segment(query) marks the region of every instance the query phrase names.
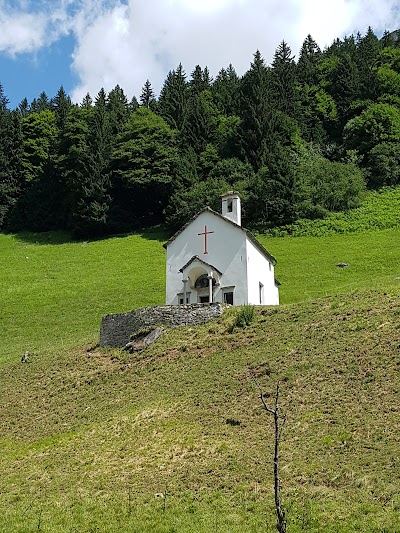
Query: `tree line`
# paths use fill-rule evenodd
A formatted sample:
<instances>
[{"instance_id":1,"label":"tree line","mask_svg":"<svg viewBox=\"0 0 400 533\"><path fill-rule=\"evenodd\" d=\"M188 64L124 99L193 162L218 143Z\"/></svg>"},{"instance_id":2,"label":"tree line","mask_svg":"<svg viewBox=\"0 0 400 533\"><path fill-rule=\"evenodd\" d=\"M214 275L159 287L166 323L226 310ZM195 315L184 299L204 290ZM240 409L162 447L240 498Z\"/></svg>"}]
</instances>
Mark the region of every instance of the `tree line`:
<instances>
[{"instance_id":1,"label":"tree line","mask_svg":"<svg viewBox=\"0 0 400 533\"><path fill-rule=\"evenodd\" d=\"M248 71L240 78L232 65L222 69L213 80L207 67L197 66L188 77L182 65L169 72L157 98L148 79L138 99L128 100L122 88L117 86L107 94L102 88L94 99L88 94L79 105L73 103L62 87L51 100L44 92L29 104L26 98L12 111L0 83L0 229L9 231L67 229L82 237L121 232L162 223L176 229L206 204L219 210L219 194L234 189L242 194L245 223L252 226L269 227L286 224L300 218L320 218L330 211L350 209L358 204L365 189L399 185L400 181L400 46L396 32L386 32L380 40L369 27L366 33L336 40L322 51L310 35L306 38L296 59L287 43L283 40L276 49L271 65L267 65L259 50L255 53Z\"/></svg>"}]
</instances>

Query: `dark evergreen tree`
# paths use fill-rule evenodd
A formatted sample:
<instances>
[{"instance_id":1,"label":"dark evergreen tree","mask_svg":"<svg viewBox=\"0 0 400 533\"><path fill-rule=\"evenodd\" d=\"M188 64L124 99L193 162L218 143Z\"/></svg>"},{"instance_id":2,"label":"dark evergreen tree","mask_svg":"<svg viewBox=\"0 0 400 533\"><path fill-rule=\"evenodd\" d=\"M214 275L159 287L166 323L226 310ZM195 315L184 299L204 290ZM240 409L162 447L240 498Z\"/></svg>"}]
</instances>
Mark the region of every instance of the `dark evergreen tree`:
<instances>
[{"instance_id":1,"label":"dark evergreen tree","mask_svg":"<svg viewBox=\"0 0 400 533\"><path fill-rule=\"evenodd\" d=\"M129 114L129 107L127 98L122 88L118 85L108 94L107 101L107 109L111 131L112 138L122 131L125 124L128 118Z\"/></svg>"},{"instance_id":2,"label":"dark evergreen tree","mask_svg":"<svg viewBox=\"0 0 400 533\"><path fill-rule=\"evenodd\" d=\"M133 96L131 100L128 105L129 111L132 112L136 111L139 107L139 103L136 97L137 96Z\"/></svg>"},{"instance_id":3,"label":"dark evergreen tree","mask_svg":"<svg viewBox=\"0 0 400 533\"><path fill-rule=\"evenodd\" d=\"M81 103L81 107L84 109L91 109L93 105L93 100L91 97L89 93L87 93L84 97Z\"/></svg>"},{"instance_id":4,"label":"dark evergreen tree","mask_svg":"<svg viewBox=\"0 0 400 533\"><path fill-rule=\"evenodd\" d=\"M249 70L243 77L241 83L241 108L240 113L242 121L241 124L240 139L244 156L250 163L256 172L265 165L265 160L272 140L276 113L273 108L270 93L269 74L259 50L254 55L254 59Z\"/></svg>"},{"instance_id":5,"label":"dark evergreen tree","mask_svg":"<svg viewBox=\"0 0 400 533\"><path fill-rule=\"evenodd\" d=\"M85 140L85 134L86 126L83 120L78 115L77 111L74 119L73 126L78 129L80 144L80 164L77 169L79 181L75 180L73 208L70 215L74 232L82 236L103 234L107 227L107 218L110 202L109 190L110 182L111 129L110 119L107 110L107 99L105 91L101 89L96 97L94 107L90 115L88 141Z\"/></svg>"},{"instance_id":6,"label":"dark evergreen tree","mask_svg":"<svg viewBox=\"0 0 400 533\"><path fill-rule=\"evenodd\" d=\"M271 86L271 94L275 108L280 111L292 117L296 116L295 115L297 95L296 86L296 65L290 48L286 42L282 41L275 52L272 65Z\"/></svg>"},{"instance_id":7,"label":"dark evergreen tree","mask_svg":"<svg viewBox=\"0 0 400 533\"><path fill-rule=\"evenodd\" d=\"M0 82L0 111L4 111L7 109L9 102L8 98L5 96L4 92L4 88L2 84Z\"/></svg>"},{"instance_id":8,"label":"dark evergreen tree","mask_svg":"<svg viewBox=\"0 0 400 533\"><path fill-rule=\"evenodd\" d=\"M4 100L0 112L0 137L1 141L0 146L0 230L9 224L13 209L17 202L21 193L22 186L21 182L22 158L22 141L20 119L19 113L16 110L11 112L3 107L6 103Z\"/></svg>"},{"instance_id":9,"label":"dark evergreen tree","mask_svg":"<svg viewBox=\"0 0 400 533\"><path fill-rule=\"evenodd\" d=\"M27 98L25 97L20 103L18 106L18 110L21 117L24 117L28 115L29 111L29 104Z\"/></svg>"},{"instance_id":10,"label":"dark evergreen tree","mask_svg":"<svg viewBox=\"0 0 400 533\"><path fill-rule=\"evenodd\" d=\"M91 108L72 107L69 111L65 125L65 130L63 148L64 155L62 165L68 189L69 226L78 236L89 236L98 235L104 232L106 227L107 201L106 191L103 182L98 180L98 175L94 174L96 171L91 147L89 143L89 122L94 119L95 110Z\"/></svg>"},{"instance_id":11,"label":"dark evergreen tree","mask_svg":"<svg viewBox=\"0 0 400 533\"><path fill-rule=\"evenodd\" d=\"M291 160L291 155L285 146L278 144L274 146L274 152L268 160L268 166L261 167L250 185L249 202L251 209L249 216L252 223L263 223L270 227L292 223L295 217L296 209L294 201L294 166Z\"/></svg>"},{"instance_id":12,"label":"dark evergreen tree","mask_svg":"<svg viewBox=\"0 0 400 533\"><path fill-rule=\"evenodd\" d=\"M71 99L67 94L62 85L56 95L52 100L52 104L53 108L56 118L56 124L59 131L62 132L64 128L66 119L68 112L72 105Z\"/></svg>"},{"instance_id":13,"label":"dark evergreen tree","mask_svg":"<svg viewBox=\"0 0 400 533\"><path fill-rule=\"evenodd\" d=\"M29 111L33 113L38 113L39 111L39 106L36 98L34 98L31 103L29 107Z\"/></svg>"},{"instance_id":14,"label":"dark evergreen tree","mask_svg":"<svg viewBox=\"0 0 400 533\"><path fill-rule=\"evenodd\" d=\"M388 47L393 45L393 39L389 31L387 30L385 30L382 36L381 40L381 44L382 48Z\"/></svg>"},{"instance_id":15,"label":"dark evergreen tree","mask_svg":"<svg viewBox=\"0 0 400 533\"><path fill-rule=\"evenodd\" d=\"M37 102L37 112L49 110L51 109L51 103L48 98L46 93L43 91L39 96L39 97L36 102Z\"/></svg>"},{"instance_id":16,"label":"dark evergreen tree","mask_svg":"<svg viewBox=\"0 0 400 533\"><path fill-rule=\"evenodd\" d=\"M337 111L336 104L332 96L326 92L324 88L318 85L310 85L306 84L299 87L298 98L298 121L303 139L314 144L319 145L323 150L328 141L328 132L331 132L337 121Z\"/></svg>"},{"instance_id":17,"label":"dark evergreen tree","mask_svg":"<svg viewBox=\"0 0 400 533\"><path fill-rule=\"evenodd\" d=\"M357 63L359 79L359 85L360 97L363 99L374 99L376 95L377 89L376 71L381 48L381 44L370 26L364 37L362 37L358 45L357 52Z\"/></svg>"},{"instance_id":18,"label":"dark evergreen tree","mask_svg":"<svg viewBox=\"0 0 400 533\"><path fill-rule=\"evenodd\" d=\"M357 65L355 61L349 53L344 53L338 56L329 57L321 63L323 67L328 66L324 73L325 75L324 83L329 94L334 98L338 114L337 128L331 132L334 139L340 141L343 126L354 114L353 103L359 96L359 75Z\"/></svg>"},{"instance_id":19,"label":"dark evergreen tree","mask_svg":"<svg viewBox=\"0 0 400 533\"><path fill-rule=\"evenodd\" d=\"M160 114L173 129L182 130L186 120L187 116L189 96L189 89L186 77L183 67L180 63L176 70L170 71L160 93L159 102L159 110Z\"/></svg>"},{"instance_id":20,"label":"dark evergreen tree","mask_svg":"<svg viewBox=\"0 0 400 533\"><path fill-rule=\"evenodd\" d=\"M319 84L319 73L317 67L322 55L322 53L316 41L309 34L304 41L301 48L297 65L297 78L300 83L309 85L310 86Z\"/></svg>"},{"instance_id":21,"label":"dark evergreen tree","mask_svg":"<svg viewBox=\"0 0 400 533\"><path fill-rule=\"evenodd\" d=\"M205 67L204 72L198 64L191 74L191 78L189 82L189 87L191 96L199 95L201 93L206 90L209 90L211 86L211 78L207 67Z\"/></svg>"},{"instance_id":22,"label":"dark evergreen tree","mask_svg":"<svg viewBox=\"0 0 400 533\"><path fill-rule=\"evenodd\" d=\"M240 80L233 66L230 64L227 69L221 69L216 78L212 86L212 92L214 100L220 112L226 115L239 115L240 85Z\"/></svg>"},{"instance_id":23,"label":"dark evergreen tree","mask_svg":"<svg viewBox=\"0 0 400 533\"><path fill-rule=\"evenodd\" d=\"M297 123L286 115L278 113L275 117L273 135L265 153L264 164L258 171L249 189L249 201L252 209L249 215L253 222L263 222L271 226L290 223L294 220L296 209L294 202L295 172L298 150L301 142Z\"/></svg>"},{"instance_id":24,"label":"dark evergreen tree","mask_svg":"<svg viewBox=\"0 0 400 533\"><path fill-rule=\"evenodd\" d=\"M149 80L147 79L142 89L141 95L140 98L140 105L149 109L151 109L154 104L156 100L156 96L154 91Z\"/></svg>"},{"instance_id":25,"label":"dark evergreen tree","mask_svg":"<svg viewBox=\"0 0 400 533\"><path fill-rule=\"evenodd\" d=\"M218 110L213 101L210 91L202 91L204 92L192 94L188 106L187 117L182 130L182 136L185 146L190 146L199 154L204 151L207 145L215 142L216 138L218 123Z\"/></svg>"}]
</instances>

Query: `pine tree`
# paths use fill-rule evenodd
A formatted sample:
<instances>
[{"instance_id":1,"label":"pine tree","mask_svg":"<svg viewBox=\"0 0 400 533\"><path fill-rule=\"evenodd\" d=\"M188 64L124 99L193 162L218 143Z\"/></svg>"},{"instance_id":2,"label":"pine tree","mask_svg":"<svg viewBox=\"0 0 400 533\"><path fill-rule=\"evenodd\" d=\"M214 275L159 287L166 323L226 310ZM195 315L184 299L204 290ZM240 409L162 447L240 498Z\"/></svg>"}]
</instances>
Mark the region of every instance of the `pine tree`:
<instances>
[{"instance_id":1,"label":"pine tree","mask_svg":"<svg viewBox=\"0 0 400 533\"><path fill-rule=\"evenodd\" d=\"M28 115L29 111L29 104L27 98L25 97L20 103L18 106L18 110L21 117L24 117Z\"/></svg>"},{"instance_id":2,"label":"pine tree","mask_svg":"<svg viewBox=\"0 0 400 533\"><path fill-rule=\"evenodd\" d=\"M122 131L125 124L128 118L129 114L129 107L127 98L122 88L118 85L108 94L107 101L107 109L111 131L112 138L113 137Z\"/></svg>"},{"instance_id":3,"label":"pine tree","mask_svg":"<svg viewBox=\"0 0 400 533\"><path fill-rule=\"evenodd\" d=\"M260 168L254 179L254 183L251 183L249 203L252 207L248 217L253 221L266 223L270 226L284 225L293 222L295 216L294 191L294 170L295 168L291 159L292 155L288 147L279 142L274 145L274 152L270 152L266 158L266 166Z\"/></svg>"},{"instance_id":4,"label":"pine tree","mask_svg":"<svg viewBox=\"0 0 400 533\"><path fill-rule=\"evenodd\" d=\"M92 108L93 104L93 100L88 92L84 97L81 103L81 108L85 109L87 110Z\"/></svg>"},{"instance_id":5,"label":"pine tree","mask_svg":"<svg viewBox=\"0 0 400 533\"><path fill-rule=\"evenodd\" d=\"M37 100L37 109L40 113L40 111L45 111L51 109L51 104L48 98L46 93L43 91L39 96L39 98Z\"/></svg>"},{"instance_id":6,"label":"pine tree","mask_svg":"<svg viewBox=\"0 0 400 533\"><path fill-rule=\"evenodd\" d=\"M38 103L36 98L34 98L31 103L29 107L30 112L34 113L38 113L39 112L39 108Z\"/></svg>"},{"instance_id":7,"label":"pine tree","mask_svg":"<svg viewBox=\"0 0 400 533\"><path fill-rule=\"evenodd\" d=\"M389 31L387 30L385 30L381 39L381 44L383 49L384 48L389 47L393 45L393 39Z\"/></svg>"},{"instance_id":8,"label":"pine tree","mask_svg":"<svg viewBox=\"0 0 400 533\"><path fill-rule=\"evenodd\" d=\"M17 111L9 111L3 107L0 111L0 137L1 141L0 146L0 229L6 227L9 223L10 219L10 215L20 196L22 187L21 181L22 159L22 138L21 131L20 116Z\"/></svg>"},{"instance_id":9,"label":"pine tree","mask_svg":"<svg viewBox=\"0 0 400 533\"><path fill-rule=\"evenodd\" d=\"M193 147L196 153L199 154L204 151L207 145L215 142L219 115L218 110L212 99L211 91L205 90L200 93L192 95L189 101L187 116L182 132L182 137L184 145Z\"/></svg>"},{"instance_id":10,"label":"pine tree","mask_svg":"<svg viewBox=\"0 0 400 533\"><path fill-rule=\"evenodd\" d=\"M52 105L56 118L56 125L60 132L62 132L64 128L66 119L68 112L72 105L71 99L67 94L62 85L56 95L52 100Z\"/></svg>"},{"instance_id":11,"label":"pine tree","mask_svg":"<svg viewBox=\"0 0 400 533\"><path fill-rule=\"evenodd\" d=\"M377 65L381 48L381 44L370 26L365 36L361 38L357 48L357 55L356 59L359 76L359 87L361 99L374 99L377 91L377 84L376 75Z\"/></svg>"},{"instance_id":12,"label":"pine tree","mask_svg":"<svg viewBox=\"0 0 400 533\"><path fill-rule=\"evenodd\" d=\"M240 114L242 121L241 126L240 139L243 152L245 158L253 167L257 171L265 164L265 160L273 132L275 117L275 113L271 104L271 99L269 91L269 73L260 52L256 51L254 58L249 70L244 75L241 82L241 107Z\"/></svg>"},{"instance_id":13,"label":"pine tree","mask_svg":"<svg viewBox=\"0 0 400 533\"><path fill-rule=\"evenodd\" d=\"M156 99L155 93L153 89L149 80L147 79L142 89L141 95L140 98L140 105L149 109L151 108Z\"/></svg>"},{"instance_id":14,"label":"pine tree","mask_svg":"<svg viewBox=\"0 0 400 533\"><path fill-rule=\"evenodd\" d=\"M219 110L226 115L239 115L240 85L240 80L233 66L230 64L227 69L221 69L216 78L212 86L212 92L214 100Z\"/></svg>"},{"instance_id":15,"label":"pine tree","mask_svg":"<svg viewBox=\"0 0 400 533\"><path fill-rule=\"evenodd\" d=\"M286 42L282 41L275 52L272 67L271 86L273 102L276 108L294 118L295 114L297 93L295 88L296 84L296 67L292 53L290 48Z\"/></svg>"},{"instance_id":16,"label":"pine tree","mask_svg":"<svg viewBox=\"0 0 400 533\"><path fill-rule=\"evenodd\" d=\"M169 72L160 94L159 103L159 108L160 114L173 129L182 130L186 120L187 116L189 96L189 90L185 72L182 65L180 63L177 68L178 69Z\"/></svg>"},{"instance_id":17,"label":"pine tree","mask_svg":"<svg viewBox=\"0 0 400 533\"><path fill-rule=\"evenodd\" d=\"M95 109L87 107L72 107L68 113L66 120L62 148L63 156L60 165L64 175L68 193L68 225L77 235L84 236L97 234L104 230L105 222L102 218L104 213L99 212L99 204L101 209L102 202L95 202L98 190L94 182L91 148L89 144L89 124Z\"/></svg>"},{"instance_id":18,"label":"pine tree","mask_svg":"<svg viewBox=\"0 0 400 533\"><path fill-rule=\"evenodd\" d=\"M71 214L73 232L82 236L103 234L107 227L107 216L109 209L110 199L109 194L111 142L111 126L107 106L107 97L103 87L97 95L92 113L90 115L89 131L88 135L89 157L86 153L86 148L82 142L82 168L89 171L81 171L81 180L77 188L75 207Z\"/></svg>"},{"instance_id":19,"label":"pine tree","mask_svg":"<svg viewBox=\"0 0 400 533\"><path fill-rule=\"evenodd\" d=\"M191 96L199 95L202 92L210 89L211 85L211 78L207 66L203 71L199 65L197 65L191 74L191 78L189 82L189 87Z\"/></svg>"},{"instance_id":20,"label":"pine tree","mask_svg":"<svg viewBox=\"0 0 400 533\"><path fill-rule=\"evenodd\" d=\"M5 96L4 91L3 85L0 82L0 111L4 111L7 109L9 102L8 98Z\"/></svg>"},{"instance_id":21,"label":"pine tree","mask_svg":"<svg viewBox=\"0 0 400 533\"><path fill-rule=\"evenodd\" d=\"M350 118L352 102L360 95L360 84L359 71L356 63L352 58L350 54L344 53L340 58L335 74L333 89L333 96L335 100L339 114L340 124L343 125Z\"/></svg>"},{"instance_id":22,"label":"pine tree","mask_svg":"<svg viewBox=\"0 0 400 533\"><path fill-rule=\"evenodd\" d=\"M138 100L137 100L136 96L133 96L131 100L128 105L128 108L130 112L134 112L135 111L140 107L139 104Z\"/></svg>"},{"instance_id":23,"label":"pine tree","mask_svg":"<svg viewBox=\"0 0 400 533\"><path fill-rule=\"evenodd\" d=\"M322 56L320 48L309 34L304 41L301 48L297 65L297 78L301 84L315 85L319 82L319 76L317 66Z\"/></svg>"}]
</instances>

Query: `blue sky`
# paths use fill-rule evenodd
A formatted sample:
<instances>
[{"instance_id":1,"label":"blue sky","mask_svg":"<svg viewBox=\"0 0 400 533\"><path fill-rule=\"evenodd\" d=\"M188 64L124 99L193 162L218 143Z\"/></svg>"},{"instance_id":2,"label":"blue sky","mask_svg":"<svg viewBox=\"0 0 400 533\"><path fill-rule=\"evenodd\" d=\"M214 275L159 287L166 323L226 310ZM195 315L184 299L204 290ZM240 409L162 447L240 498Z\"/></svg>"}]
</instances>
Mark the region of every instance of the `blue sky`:
<instances>
[{"instance_id":1,"label":"blue sky","mask_svg":"<svg viewBox=\"0 0 400 533\"><path fill-rule=\"evenodd\" d=\"M379 35L384 29L400 29L399 2L390 0L92 0L0 0L0 79L11 107L15 107L25 96L30 101L44 91L52 98L62 84L74 101L80 102L87 91L94 97L102 86L109 92L117 83L124 89L128 97L139 94L144 83L148 77L158 93L169 70L182 62L188 74L197 65L208 66L213 75L231 62L240 75L247 70L255 50L259 48L267 62L271 61L273 53L280 41L285 38L296 55L306 35L310 33L322 47L331 43L334 38L359 31L364 34L370 24Z\"/></svg>"},{"instance_id":2,"label":"blue sky","mask_svg":"<svg viewBox=\"0 0 400 533\"><path fill-rule=\"evenodd\" d=\"M11 58L4 54L0 54L0 81L10 102L10 107L15 107L26 96L30 102L44 90L50 98L56 94L62 84L69 94L77 84L79 80L78 76L71 70L71 56L76 42L72 35L62 37L54 43L40 50L34 54L30 53L23 53Z\"/></svg>"}]
</instances>

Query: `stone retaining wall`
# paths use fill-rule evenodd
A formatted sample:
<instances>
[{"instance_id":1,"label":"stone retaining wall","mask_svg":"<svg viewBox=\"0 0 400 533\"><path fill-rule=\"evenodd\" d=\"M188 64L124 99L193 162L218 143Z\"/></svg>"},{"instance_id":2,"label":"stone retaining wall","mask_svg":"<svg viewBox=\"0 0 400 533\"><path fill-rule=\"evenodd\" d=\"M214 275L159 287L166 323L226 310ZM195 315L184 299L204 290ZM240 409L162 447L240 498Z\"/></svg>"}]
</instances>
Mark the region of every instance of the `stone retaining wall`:
<instances>
[{"instance_id":1,"label":"stone retaining wall","mask_svg":"<svg viewBox=\"0 0 400 533\"><path fill-rule=\"evenodd\" d=\"M168 305L142 308L121 314L110 314L103 317L100 332L100 347L124 347L130 340L131 335L149 327L159 325L171 328L184 325L184 326L197 325L221 316L224 310L224 306L219 303L211 304L192 304L176 306Z\"/></svg>"}]
</instances>

